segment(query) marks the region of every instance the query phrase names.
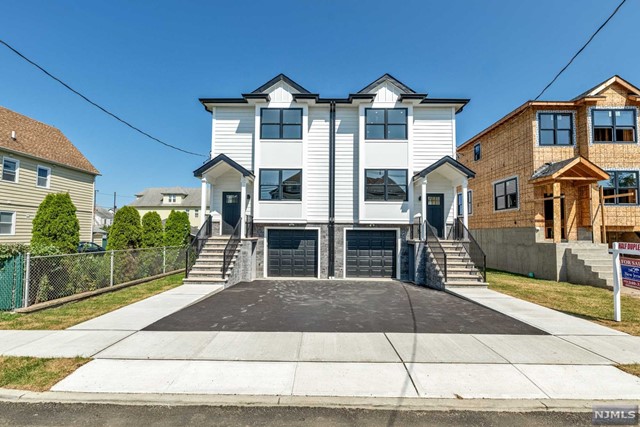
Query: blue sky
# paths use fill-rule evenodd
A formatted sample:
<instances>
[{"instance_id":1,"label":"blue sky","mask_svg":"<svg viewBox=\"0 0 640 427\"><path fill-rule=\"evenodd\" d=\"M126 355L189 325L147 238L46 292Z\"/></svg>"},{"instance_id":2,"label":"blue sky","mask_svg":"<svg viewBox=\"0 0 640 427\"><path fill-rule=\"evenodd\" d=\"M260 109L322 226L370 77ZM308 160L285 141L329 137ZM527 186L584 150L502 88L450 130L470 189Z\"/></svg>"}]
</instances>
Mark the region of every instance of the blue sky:
<instances>
[{"instance_id":1,"label":"blue sky","mask_svg":"<svg viewBox=\"0 0 640 427\"><path fill-rule=\"evenodd\" d=\"M464 141L538 93L618 4L618 0L455 1L224 1L50 1L4 0L0 5L0 37L81 92L155 136L186 149L207 154L210 147L210 117L196 100L200 97L235 96L254 89L282 71L308 89L324 96L346 96L387 72L419 92L427 92L434 97L464 97L473 100L458 117L458 144ZM97 110L0 45L0 105L60 128L103 174L97 180L98 204L110 206L114 190L120 195L119 206L132 201L132 195L148 186L199 185L191 173L204 159L169 150L136 133ZM634 35L640 15L640 1L630 0L542 99L567 99L616 74L640 85L640 62Z\"/></svg>"}]
</instances>

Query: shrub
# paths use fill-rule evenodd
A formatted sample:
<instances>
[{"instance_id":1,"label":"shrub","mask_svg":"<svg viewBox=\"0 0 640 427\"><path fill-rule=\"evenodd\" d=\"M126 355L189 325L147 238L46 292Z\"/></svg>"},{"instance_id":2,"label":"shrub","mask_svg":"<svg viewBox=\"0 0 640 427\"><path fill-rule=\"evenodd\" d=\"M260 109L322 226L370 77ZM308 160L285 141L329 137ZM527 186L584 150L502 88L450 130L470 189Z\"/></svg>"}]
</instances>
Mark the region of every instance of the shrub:
<instances>
[{"instance_id":1,"label":"shrub","mask_svg":"<svg viewBox=\"0 0 640 427\"><path fill-rule=\"evenodd\" d=\"M167 219L165 225L165 246L182 246L188 243L191 226L187 212L175 211L172 210Z\"/></svg>"},{"instance_id":2,"label":"shrub","mask_svg":"<svg viewBox=\"0 0 640 427\"><path fill-rule=\"evenodd\" d=\"M142 218L142 247L146 248L159 247L163 245L164 241L164 235L161 217L157 212L153 211L154 212L147 212Z\"/></svg>"},{"instance_id":3,"label":"shrub","mask_svg":"<svg viewBox=\"0 0 640 427\"><path fill-rule=\"evenodd\" d=\"M140 216L137 210L129 205L121 208L115 213L113 223L108 234L107 250L115 250L134 249L140 247L142 236L142 230Z\"/></svg>"},{"instance_id":4,"label":"shrub","mask_svg":"<svg viewBox=\"0 0 640 427\"><path fill-rule=\"evenodd\" d=\"M40 205L33 220L33 229L32 233L31 246L36 248L48 246L54 246L62 253L76 253L79 242L79 222L76 215L76 209L68 193L58 193L56 194L48 194Z\"/></svg>"},{"instance_id":5,"label":"shrub","mask_svg":"<svg viewBox=\"0 0 640 427\"><path fill-rule=\"evenodd\" d=\"M0 244L0 268L4 262L20 254L29 252L29 247L26 245L18 243L14 244Z\"/></svg>"}]
</instances>

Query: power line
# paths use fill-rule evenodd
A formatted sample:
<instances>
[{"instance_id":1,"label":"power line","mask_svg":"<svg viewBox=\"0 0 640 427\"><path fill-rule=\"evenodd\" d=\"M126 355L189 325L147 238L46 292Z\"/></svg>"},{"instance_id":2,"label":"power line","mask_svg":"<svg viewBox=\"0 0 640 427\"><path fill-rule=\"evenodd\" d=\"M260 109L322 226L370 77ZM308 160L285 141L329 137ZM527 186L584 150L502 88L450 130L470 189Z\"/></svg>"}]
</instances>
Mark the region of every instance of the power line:
<instances>
[{"instance_id":1,"label":"power line","mask_svg":"<svg viewBox=\"0 0 640 427\"><path fill-rule=\"evenodd\" d=\"M203 157L208 157L205 155L189 151L165 142L153 136L137 127L101 106L70 86L59 78L53 75L45 69L27 57L3 40L0 38L0 44L4 45L9 49L27 62L34 66L48 76L62 85L69 90L100 110L132 129L156 142L157 142L169 148L191 155Z\"/></svg>"},{"instance_id":2,"label":"power line","mask_svg":"<svg viewBox=\"0 0 640 427\"><path fill-rule=\"evenodd\" d=\"M573 56L570 60L557 74L552 80L538 95L534 100L538 100L544 93L559 77L571 64L576 58L590 43L595 37L607 24L611 20L626 1L627 0L622 0L621 2L612 13L604 22L591 36L587 41Z\"/></svg>"}]
</instances>

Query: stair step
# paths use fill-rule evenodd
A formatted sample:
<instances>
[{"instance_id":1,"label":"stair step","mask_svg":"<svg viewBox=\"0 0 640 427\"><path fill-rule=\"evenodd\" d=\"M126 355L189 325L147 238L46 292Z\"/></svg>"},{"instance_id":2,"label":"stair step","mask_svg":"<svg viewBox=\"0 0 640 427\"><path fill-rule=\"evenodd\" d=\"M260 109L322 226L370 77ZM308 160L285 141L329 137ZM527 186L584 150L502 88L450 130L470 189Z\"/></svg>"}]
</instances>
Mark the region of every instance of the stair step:
<instances>
[{"instance_id":1,"label":"stair step","mask_svg":"<svg viewBox=\"0 0 640 427\"><path fill-rule=\"evenodd\" d=\"M486 288L488 287L488 283L480 281L476 282L456 281L448 281L446 282L445 283L445 288L467 287L471 287Z\"/></svg>"},{"instance_id":2,"label":"stair step","mask_svg":"<svg viewBox=\"0 0 640 427\"><path fill-rule=\"evenodd\" d=\"M183 279L183 284L195 284L214 285L218 285L223 284L227 282L227 279L207 278L196 278L191 277Z\"/></svg>"},{"instance_id":3,"label":"stair step","mask_svg":"<svg viewBox=\"0 0 640 427\"><path fill-rule=\"evenodd\" d=\"M478 281L483 280L481 276L477 274L461 273L451 273L447 270L447 279L449 280L453 280L474 281Z\"/></svg>"}]
</instances>

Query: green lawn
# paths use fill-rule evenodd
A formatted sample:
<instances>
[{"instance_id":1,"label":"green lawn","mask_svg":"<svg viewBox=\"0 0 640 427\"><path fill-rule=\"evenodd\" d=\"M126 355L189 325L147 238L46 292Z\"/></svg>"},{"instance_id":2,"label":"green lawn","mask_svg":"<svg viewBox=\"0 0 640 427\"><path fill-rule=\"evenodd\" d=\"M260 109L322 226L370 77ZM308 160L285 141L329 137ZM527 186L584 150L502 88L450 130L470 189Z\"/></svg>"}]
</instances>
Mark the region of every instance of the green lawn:
<instances>
[{"instance_id":1,"label":"green lawn","mask_svg":"<svg viewBox=\"0 0 640 427\"><path fill-rule=\"evenodd\" d=\"M61 306L27 314L20 314L4 312L0 312L0 330L13 329L46 329L51 330L64 329L151 296L178 286L182 283L184 274L180 273L126 288L121 290L103 294L80 301L68 303Z\"/></svg>"},{"instance_id":2,"label":"green lawn","mask_svg":"<svg viewBox=\"0 0 640 427\"><path fill-rule=\"evenodd\" d=\"M613 297L611 291L604 289L581 285L529 278L524 276L498 271L487 271L487 279L490 289L576 316L634 335L640 335L640 298L622 295L622 322L613 322Z\"/></svg>"},{"instance_id":3,"label":"green lawn","mask_svg":"<svg viewBox=\"0 0 640 427\"><path fill-rule=\"evenodd\" d=\"M79 358L71 358L49 359L26 357L0 357L0 387L14 389L37 391L44 391L48 390L55 384L73 372L78 368L89 361L91 359Z\"/></svg>"}]
</instances>

